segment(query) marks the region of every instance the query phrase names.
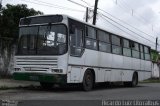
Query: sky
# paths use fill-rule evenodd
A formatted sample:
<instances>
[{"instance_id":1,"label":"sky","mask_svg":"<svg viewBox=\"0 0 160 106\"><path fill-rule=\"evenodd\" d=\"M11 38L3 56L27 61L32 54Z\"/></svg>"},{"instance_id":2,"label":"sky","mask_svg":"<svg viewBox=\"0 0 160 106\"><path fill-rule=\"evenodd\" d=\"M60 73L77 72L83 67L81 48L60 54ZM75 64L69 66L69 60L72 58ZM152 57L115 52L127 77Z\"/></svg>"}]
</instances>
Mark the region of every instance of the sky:
<instances>
[{"instance_id":1,"label":"sky","mask_svg":"<svg viewBox=\"0 0 160 106\"><path fill-rule=\"evenodd\" d=\"M152 47L152 49L155 49L156 36L157 37L159 38L158 43L159 43L158 50L160 51L160 21L160 0L99 0L98 5L98 10L97 21L96 25L106 30L139 42L147 45ZM86 8L85 8L74 3L68 0L2 0L2 4L4 7L7 3L12 4L27 4L29 8L33 8L36 10L42 11L45 14L65 14L76 18L84 21L85 14ZM92 11L94 6L95 0L71 0L73 1L83 5L83 6L87 6L90 8L89 17L90 15L89 23L92 23L92 15L93 17Z\"/></svg>"}]
</instances>

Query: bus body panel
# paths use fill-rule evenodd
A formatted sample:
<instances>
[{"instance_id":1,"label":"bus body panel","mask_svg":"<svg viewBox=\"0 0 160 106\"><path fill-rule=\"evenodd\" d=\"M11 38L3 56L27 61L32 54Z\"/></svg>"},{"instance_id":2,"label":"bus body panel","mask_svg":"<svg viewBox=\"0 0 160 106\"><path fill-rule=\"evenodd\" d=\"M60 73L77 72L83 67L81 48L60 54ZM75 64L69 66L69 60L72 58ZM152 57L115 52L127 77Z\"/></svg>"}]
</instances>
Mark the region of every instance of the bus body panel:
<instances>
[{"instance_id":1,"label":"bus body panel","mask_svg":"<svg viewBox=\"0 0 160 106\"><path fill-rule=\"evenodd\" d=\"M145 70L145 60L140 60L141 70Z\"/></svg>"},{"instance_id":2,"label":"bus body panel","mask_svg":"<svg viewBox=\"0 0 160 106\"><path fill-rule=\"evenodd\" d=\"M132 77L134 72L133 70L123 70L122 73L122 81L125 81L123 82L128 81L132 81Z\"/></svg>"},{"instance_id":3,"label":"bus body panel","mask_svg":"<svg viewBox=\"0 0 160 106\"><path fill-rule=\"evenodd\" d=\"M123 60L123 68L128 69L128 70L131 69L132 65L132 61L131 57L125 57L124 55Z\"/></svg>"}]
</instances>

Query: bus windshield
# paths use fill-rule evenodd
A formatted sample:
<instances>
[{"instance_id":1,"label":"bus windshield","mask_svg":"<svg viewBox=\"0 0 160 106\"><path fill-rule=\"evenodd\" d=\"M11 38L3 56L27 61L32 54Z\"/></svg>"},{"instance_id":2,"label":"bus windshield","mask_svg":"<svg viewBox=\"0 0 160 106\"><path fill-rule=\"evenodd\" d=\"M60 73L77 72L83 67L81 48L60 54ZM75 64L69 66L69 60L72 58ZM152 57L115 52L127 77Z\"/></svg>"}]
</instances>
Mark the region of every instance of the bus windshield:
<instances>
[{"instance_id":1,"label":"bus windshield","mask_svg":"<svg viewBox=\"0 0 160 106\"><path fill-rule=\"evenodd\" d=\"M21 27L19 33L20 37L18 46L17 55L61 55L65 53L66 53L67 49L67 42L66 44L67 37L66 39L67 31L65 25L59 24L60 25L55 24L57 25L45 25L37 26Z\"/></svg>"}]
</instances>

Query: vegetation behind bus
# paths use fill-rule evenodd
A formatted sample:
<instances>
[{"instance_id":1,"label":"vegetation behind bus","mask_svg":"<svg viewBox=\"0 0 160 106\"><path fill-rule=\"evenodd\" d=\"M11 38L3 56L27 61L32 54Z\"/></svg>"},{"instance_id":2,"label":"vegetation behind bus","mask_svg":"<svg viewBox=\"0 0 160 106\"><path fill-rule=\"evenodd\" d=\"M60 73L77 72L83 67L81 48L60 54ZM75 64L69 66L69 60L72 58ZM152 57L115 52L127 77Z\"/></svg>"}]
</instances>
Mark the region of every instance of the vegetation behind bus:
<instances>
[{"instance_id":1,"label":"vegetation behind bus","mask_svg":"<svg viewBox=\"0 0 160 106\"><path fill-rule=\"evenodd\" d=\"M42 12L34 10L33 8L30 9L26 6L28 5L23 4L13 5L7 4L6 7L2 7L2 9L0 15L0 47L1 63L0 68L0 77L5 76L9 74L9 68L13 67L8 65L11 64L11 57L13 57L13 55L14 51L15 51L13 47L17 44L18 36L18 30L19 22L20 18L30 16L43 14Z\"/></svg>"},{"instance_id":2,"label":"vegetation behind bus","mask_svg":"<svg viewBox=\"0 0 160 106\"><path fill-rule=\"evenodd\" d=\"M159 52L155 50L152 49L151 52L151 57L152 61L157 63L160 56Z\"/></svg>"}]
</instances>

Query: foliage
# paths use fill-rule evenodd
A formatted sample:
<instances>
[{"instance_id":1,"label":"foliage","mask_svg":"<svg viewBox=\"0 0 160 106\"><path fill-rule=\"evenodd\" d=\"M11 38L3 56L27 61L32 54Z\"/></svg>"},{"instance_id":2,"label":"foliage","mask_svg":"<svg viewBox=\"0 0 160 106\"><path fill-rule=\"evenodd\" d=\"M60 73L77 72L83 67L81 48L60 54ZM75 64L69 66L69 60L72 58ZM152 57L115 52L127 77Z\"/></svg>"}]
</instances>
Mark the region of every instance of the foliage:
<instances>
[{"instance_id":1,"label":"foliage","mask_svg":"<svg viewBox=\"0 0 160 106\"><path fill-rule=\"evenodd\" d=\"M151 58L153 62L158 62L159 56L160 58L159 52L155 50L151 50Z\"/></svg>"},{"instance_id":2,"label":"foliage","mask_svg":"<svg viewBox=\"0 0 160 106\"><path fill-rule=\"evenodd\" d=\"M27 5L23 4L13 5L7 4L6 7L3 7L2 10L0 17L0 37L3 38L11 38L15 40L18 38L18 27L20 18L29 16L38 15L44 14L42 12L34 10L33 8L29 9L28 10Z\"/></svg>"},{"instance_id":3,"label":"foliage","mask_svg":"<svg viewBox=\"0 0 160 106\"><path fill-rule=\"evenodd\" d=\"M13 65L12 63L13 57L12 59L15 50L18 38L18 30L19 22L20 18L30 16L36 15L40 15L43 14L42 12L38 11L35 10L31 8L32 9L27 8L27 5L23 4L13 5L8 4L0 10L0 77L2 78L6 77L7 78L9 77L11 73L9 72L13 71L12 69ZM0 88L1 89L6 89L6 87L2 87L4 88Z\"/></svg>"}]
</instances>

